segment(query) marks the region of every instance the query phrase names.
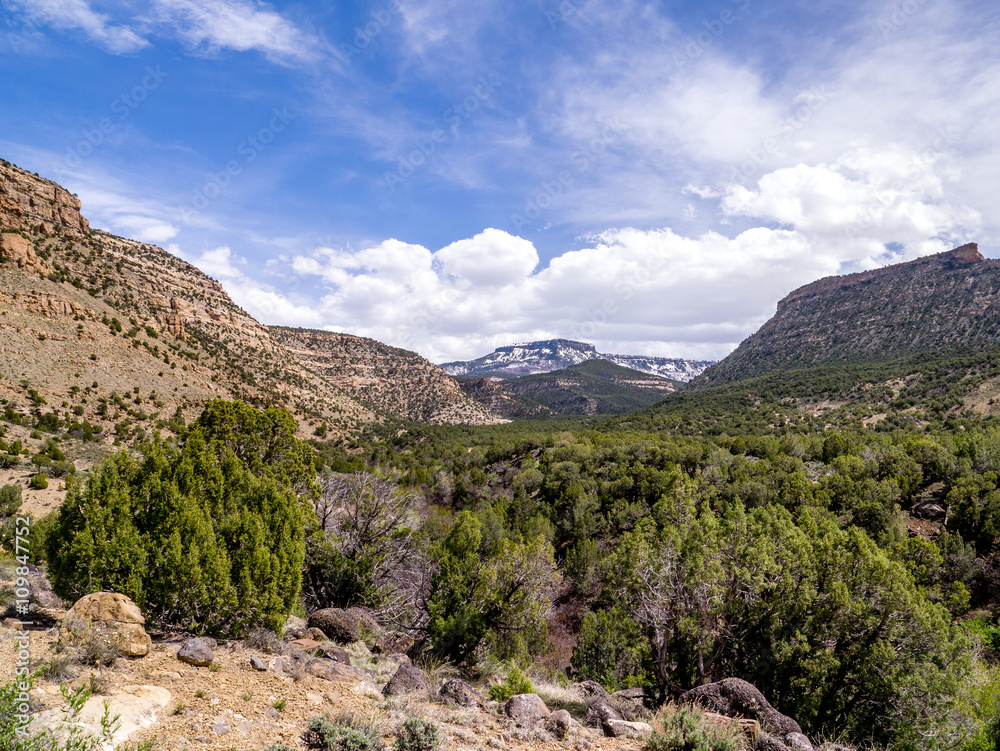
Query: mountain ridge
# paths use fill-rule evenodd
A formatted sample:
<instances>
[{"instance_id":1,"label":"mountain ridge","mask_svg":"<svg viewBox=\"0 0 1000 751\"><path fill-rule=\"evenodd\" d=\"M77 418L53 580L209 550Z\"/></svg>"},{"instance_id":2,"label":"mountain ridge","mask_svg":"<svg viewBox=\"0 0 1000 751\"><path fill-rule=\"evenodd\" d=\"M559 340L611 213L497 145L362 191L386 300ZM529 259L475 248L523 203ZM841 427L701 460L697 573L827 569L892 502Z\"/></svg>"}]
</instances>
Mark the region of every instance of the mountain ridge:
<instances>
[{"instance_id":1,"label":"mountain ridge","mask_svg":"<svg viewBox=\"0 0 1000 751\"><path fill-rule=\"evenodd\" d=\"M986 259L979 253L977 243L968 243L952 250L869 271L821 279L792 291L779 303L775 315L720 362L703 372L691 385L697 388L742 380L789 368L802 368L827 363L845 363L887 360L919 354L1000 346L1000 261Z\"/></svg>"},{"instance_id":2,"label":"mountain ridge","mask_svg":"<svg viewBox=\"0 0 1000 751\"><path fill-rule=\"evenodd\" d=\"M601 359L632 370L685 382L695 377L705 370L713 362L637 355L601 354L593 344L557 338L502 346L484 356L473 360L449 362L439 365L445 372L454 376L476 376L505 378L546 373L567 368L590 360Z\"/></svg>"}]
</instances>

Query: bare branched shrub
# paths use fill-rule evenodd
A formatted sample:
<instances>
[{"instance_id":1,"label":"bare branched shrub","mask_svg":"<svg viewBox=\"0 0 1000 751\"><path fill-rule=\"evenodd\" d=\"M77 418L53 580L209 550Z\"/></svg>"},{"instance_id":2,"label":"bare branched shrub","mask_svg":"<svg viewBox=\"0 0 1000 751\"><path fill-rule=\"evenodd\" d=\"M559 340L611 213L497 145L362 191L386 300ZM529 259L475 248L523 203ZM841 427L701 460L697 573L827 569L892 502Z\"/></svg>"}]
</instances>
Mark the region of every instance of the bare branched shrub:
<instances>
[{"instance_id":1,"label":"bare branched shrub","mask_svg":"<svg viewBox=\"0 0 1000 751\"><path fill-rule=\"evenodd\" d=\"M380 620L399 623L412 621L413 607L427 587L429 579L426 558L414 539L410 525L418 519L414 511L415 497L402 491L391 481L361 472L351 475L328 474L320 479L320 494L314 504L319 531L307 545L307 561L303 586L304 599L309 608L365 606L372 608Z\"/></svg>"}]
</instances>

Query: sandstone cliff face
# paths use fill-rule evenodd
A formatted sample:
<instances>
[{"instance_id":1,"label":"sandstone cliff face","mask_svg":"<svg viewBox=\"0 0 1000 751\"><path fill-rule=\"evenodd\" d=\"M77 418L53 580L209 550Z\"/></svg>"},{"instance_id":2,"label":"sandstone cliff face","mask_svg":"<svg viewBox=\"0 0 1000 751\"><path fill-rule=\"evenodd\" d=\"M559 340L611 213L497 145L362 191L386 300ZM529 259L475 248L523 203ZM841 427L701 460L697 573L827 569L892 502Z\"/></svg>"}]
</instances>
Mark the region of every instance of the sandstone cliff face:
<instances>
[{"instance_id":1,"label":"sandstone cliff face","mask_svg":"<svg viewBox=\"0 0 1000 751\"><path fill-rule=\"evenodd\" d=\"M386 345L371 339L345 334L314 330L271 327L270 331L276 340L285 347L307 368L319 374L357 400L382 413L433 424L489 424L504 421L486 407L466 397L458 383L441 369L415 353Z\"/></svg>"},{"instance_id":2,"label":"sandstone cliff face","mask_svg":"<svg viewBox=\"0 0 1000 751\"><path fill-rule=\"evenodd\" d=\"M382 414L435 422L488 423L498 418L463 396L456 383L431 364L412 353L395 354L379 343L345 335L334 348L349 365L334 368L321 352L313 358L292 351L231 300L221 285L193 266L154 246L92 230L80 213L80 201L59 186L0 160L0 304L6 311L0 322L0 386L26 379L39 394L57 404L66 400L67 390L97 381L109 391L154 392L158 415L169 414L179 406L196 408L210 397L239 398L260 406L276 404L291 409L306 436L323 423L333 435L350 435ZM26 412L25 395L15 388L7 397ZM73 354L58 348L74 341Z\"/></svg>"},{"instance_id":3,"label":"sandstone cliff face","mask_svg":"<svg viewBox=\"0 0 1000 751\"><path fill-rule=\"evenodd\" d=\"M80 200L55 183L17 168L4 160L0 160L0 226L40 234L51 234L57 231L72 236L85 236L89 231L89 222L80 214L81 205Z\"/></svg>"},{"instance_id":4,"label":"sandstone cliff face","mask_svg":"<svg viewBox=\"0 0 1000 751\"><path fill-rule=\"evenodd\" d=\"M867 272L823 279L795 290L780 302L775 316L720 363L712 367L694 382L696 386L713 385L746 378L789 367L802 367L827 362L852 362L889 359L924 352L934 352L1000 345L1000 261L983 259L974 243L946 252Z\"/></svg>"}]
</instances>

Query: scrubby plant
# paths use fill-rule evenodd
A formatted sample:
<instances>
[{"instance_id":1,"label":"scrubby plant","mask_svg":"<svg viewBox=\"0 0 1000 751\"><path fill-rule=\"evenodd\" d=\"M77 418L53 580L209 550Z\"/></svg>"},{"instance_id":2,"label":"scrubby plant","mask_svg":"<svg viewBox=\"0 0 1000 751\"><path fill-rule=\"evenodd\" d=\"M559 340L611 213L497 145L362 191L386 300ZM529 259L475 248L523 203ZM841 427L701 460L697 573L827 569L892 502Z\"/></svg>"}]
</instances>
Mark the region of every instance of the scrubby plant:
<instances>
[{"instance_id":1,"label":"scrubby plant","mask_svg":"<svg viewBox=\"0 0 1000 751\"><path fill-rule=\"evenodd\" d=\"M48 476L44 471L32 476L29 482L30 489L43 490L48 488Z\"/></svg>"},{"instance_id":2,"label":"scrubby plant","mask_svg":"<svg viewBox=\"0 0 1000 751\"><path fill-rule=\"evenodd\" d=\"M440 743L440 735L438 727L434 722L415 717L410 717L403 724L394 743L394 751L434 751Z\"/></svg>"},{"instance_id":3,"label":"scrubby plant","mask_svg":"<svg viewBox=\"0 0 1000 751\"><path fill-rule=\"evenodd\" d=\"M22 503L22 490L19 485L7 484L0 488L0 516L10 516L16 513Z\"/></svg>"},{"instance_id":4,"label":"scrubby plant","mask_svg":"<svg viewBox=\"0 0 1000 751\"><path fill-rule=\"evenodd\" d=\"M376 732L370 727L355 727L343 718L338 721L331 720L327 714L321 717L315 716L309 719L302 737L303 742L310 751L385 751L385 746Z\"/></svg>"},{"instance_id":5,"label":"scrubby plant","mask_svg":"<svg viewBox=\"0 0 1000 751\"><path fill-rule=\"evenodd\" d=\"M664 708L653 732L643 746L644 751L739 751L741 738L738 726L728 723L722 724L708 723L701 710L695 707L678 707L670 705Z\"/></svg>"},{"instance_id":6,"label":"scrubby plant","mask_svg":"<svg viewBox=\"0 0 1000 751\"><path fill-rule=\"evenodd\" d=\"M513 666L508 673L503 683L494 684L490 686L489 692L489 696L491 700L499 702L505 702L513 695L532 693L533 687L530 679L517 667Z\"/></svg>"}]
</instances>

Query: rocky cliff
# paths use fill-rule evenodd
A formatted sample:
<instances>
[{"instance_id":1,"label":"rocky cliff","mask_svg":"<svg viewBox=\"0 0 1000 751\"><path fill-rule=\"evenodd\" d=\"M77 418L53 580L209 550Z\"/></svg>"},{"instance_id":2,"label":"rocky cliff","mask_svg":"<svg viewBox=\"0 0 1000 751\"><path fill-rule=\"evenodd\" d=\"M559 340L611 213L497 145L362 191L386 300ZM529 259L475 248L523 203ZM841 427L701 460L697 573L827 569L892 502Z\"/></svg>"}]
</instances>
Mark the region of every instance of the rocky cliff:
<instances>
[{"instance_id":1,"label":"rocky cliff","mask_svg":"<svg viewBox=\"0 0 1000 751\"><path fill-rule=\"evenodd\" d=\"M435 367L409 353L393 367L382 365L365 373L363 386L351 380L361 378L359 361L343 360L346 370L290 350L268 329L235 304L217 281L160 248L91 229L76 198L56 184L0 160L0 366L0 395L14 411L26 415L38 406L27 396L32 389L48 404L76 409L77 416L108 427L126 420L147 430L180 407L193 413L210 397L239 398L260 406L278 404L292 410L306 435L322 424L334 435L350 435L381 414L416 419L415 402L431 403L436 392L440 398L426 413L436 422L491 422L497 419L462 396L457 385ZM393 400L383 395L413 388L415 394ZM116 407L101 407L92 391Z\"/></svg>"},{"instance_id":2,"label":"rocky cliff","mask_svg":"<svg viewBox=\"0 0 1000 751\"><path fill-rule=\"evenodd\" d=\"M776 315L731 354L694 381L695 386L712 385L743 379L790 367L803 367L829 362L848 363L889 359L920 353L932 353L1000 345L1000 260L985 260L974 243L950 251L875 270L822 279L793 291L778 304Z\"/></svg>"},{"instance_id":3,"label":"rocky cliff","mask_svg":"<svg viewBox=\"0 0 1000 751\"><path fill-rule=\"evenodd\" d=\"M389 346L368 338L325 331L271 327L272 336L307 368L323 377L356 400L380 413L433 424L488 424L504 421L487 407L467 397L457 382L440 368L413 352Z\"/></svg>"}]
</instances>

